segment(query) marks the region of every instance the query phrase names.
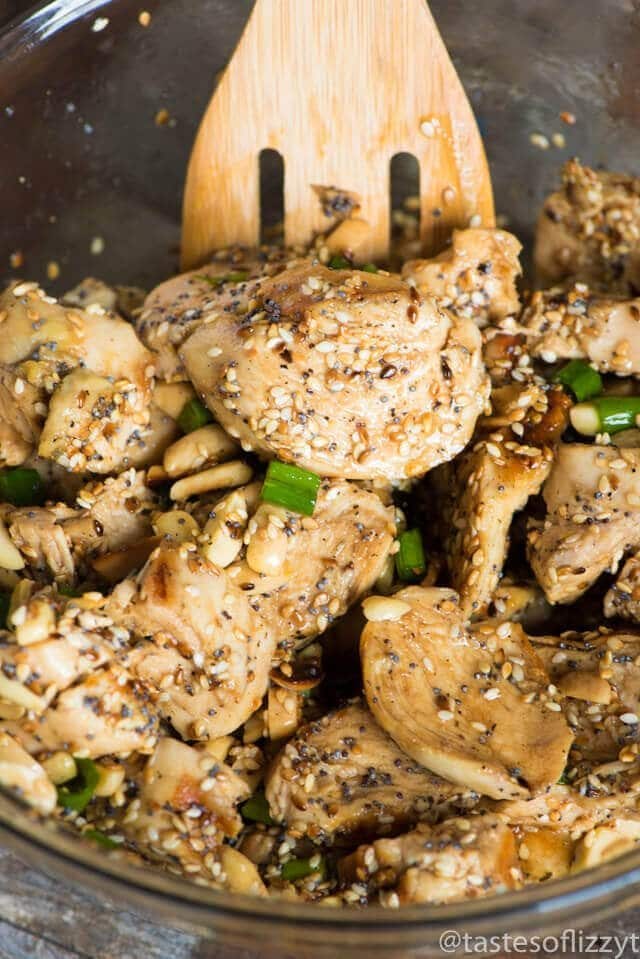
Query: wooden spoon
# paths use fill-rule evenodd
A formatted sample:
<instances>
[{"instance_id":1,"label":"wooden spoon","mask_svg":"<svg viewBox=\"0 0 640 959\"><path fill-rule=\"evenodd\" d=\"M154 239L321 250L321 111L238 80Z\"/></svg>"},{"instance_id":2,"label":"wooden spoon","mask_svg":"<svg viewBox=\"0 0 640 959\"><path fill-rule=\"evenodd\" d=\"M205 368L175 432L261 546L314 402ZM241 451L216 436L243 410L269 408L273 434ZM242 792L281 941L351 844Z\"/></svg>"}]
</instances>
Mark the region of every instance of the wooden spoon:
<instances>
[{"instance_id":1,"label":"wooden spoon","mask_svg":"<svg viewBox=\"0 0 640 959\"><path fill-rule=\"evenodd\" d=\"M286 245L306 244L329 225L312 185L335 186L358 194L362 203L359 216L369 224L361 255L370 260L385 261L390 249L390 161L395 154L406 151L417 158L420 170L421 245L425 254L435 253L447 243L453 227L494 224L492 191L483 145L469 104L425 0L257 0L243 35L201 122L189 162L183 205L182 266L186 269L199 265L212 251L236 244L255 246L260 238L259 153L265 148L277 149L284 159L284 225Z\"/></svg>"}]
</instances>

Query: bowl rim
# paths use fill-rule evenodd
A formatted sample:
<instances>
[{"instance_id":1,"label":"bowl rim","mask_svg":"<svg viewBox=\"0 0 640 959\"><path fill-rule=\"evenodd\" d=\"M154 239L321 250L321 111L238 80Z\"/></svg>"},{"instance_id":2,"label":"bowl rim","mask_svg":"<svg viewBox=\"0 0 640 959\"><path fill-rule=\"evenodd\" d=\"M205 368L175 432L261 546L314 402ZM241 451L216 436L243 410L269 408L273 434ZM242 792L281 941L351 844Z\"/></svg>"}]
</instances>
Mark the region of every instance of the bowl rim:
<instances>
[{"instance_id":1,"label":"bowl rim","mask_svg":"<svg viewBox=\"0 0 640 959\"><path fill-rule=\"evenodd\" d=\"M0 841L39 869L62 875L75 884L109 892L114 899L160 913L164 922L228 935L243 943L254 943L260 934L281 936L283 944L304 943L318 946L363 945L374 950L435 944L442 931L460 927L479 935L512 930L533 932L581 921L591 924L640 900L640 848L595 868L544 884L526 886L522 890L446 905L405 906L398 911L373 905L361 910L354 908L323 909L315 905L248 896L210 889L152 868L135 865L117 851L109 852L79 838L55 820L40 817L6 789L0 788ZM0 63L4 68L27 58L37 44L46 42L79 20L108 8L113 0L44 0L0 28Z\"/></svg>"}]
</instances>

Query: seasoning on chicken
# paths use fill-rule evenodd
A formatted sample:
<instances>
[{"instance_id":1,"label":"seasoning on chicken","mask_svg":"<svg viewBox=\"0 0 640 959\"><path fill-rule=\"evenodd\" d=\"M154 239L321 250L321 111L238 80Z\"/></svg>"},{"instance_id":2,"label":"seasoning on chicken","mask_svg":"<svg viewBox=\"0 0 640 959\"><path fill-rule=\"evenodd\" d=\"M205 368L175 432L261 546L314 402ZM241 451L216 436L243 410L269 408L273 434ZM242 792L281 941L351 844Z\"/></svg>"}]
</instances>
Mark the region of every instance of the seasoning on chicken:
<instances>
[{"instance_id":1,"label":"seasoning on chicken","mask_svg":"<svg viewBox=\"0 0 640 959\"><path fill-rule=\"evenodd\" d=\"M640 299L609 298L592 294L587 284L578 282L566 287L558 287L533 293L526 304L517 327L525 334L529 353L550 364L563 359L587 359L601 372L611 372L620 376L640 374Z\"/></svg>"},{"instance_id":2,"label":"seasoning on chicken","mask_svg":"<svg viewBox=\"0 0 640 959\"><path fill-rule=\"evenodd\" d=\"M634 176L592 169L573 159L566 163L563 170L561 188L546 199L537 224L534 255L536 271L541 286L550 286L569 278L589 284L596 290L635 297L640 291L640 247L638 243L640 224L640 179Z\"/></svg>"},{"instance_id":3,"label":"seasoning on chicken","mask_svg":"<svg viewBox=\"0 0 640 959\"><path fill-rule=\"evenodd\" d=\"M640 624L640 553L634 552L626 560L618 577L613 585L607 592L604 599L604 613L606 617L617 617Z\"/></svg>"},{"instance_id":4,"label":"seasoning on chicken","mask_svg":"<svg viewBox=\"0 0 640 959\"><path fill-rule=\"evenodd\" d=\"M640 544L640 497L637 490L637 477L640 466L640 448L621 449L611 445L560 444L551 471L542 490L547 512L542 524L532 523L528 540L528 558L537 579L550 603L570 603L577 599L607 570L615 572L624 554Z\"/></svg>"},{"instance_id":5,"label":"seasoning on chicken","mask_svg":"<svg viewBox=\"0 0 640 959\"><path fill-rule=\"evenodd\" d=\"M365 615L369 620L362 634L360 650L366 699L375 718L403 750L419 762L450 781L495 798L517 797L543 790L561 776L572 738L541 663L518 624L480 625L471 633L465 626L457 595L449 589L410 587L388 597L375 597L365 601Z\"/></svg>"},{"instance_id":6,"label":"seasoning on chicken","mask_svg":"<svg viewBox=\"0 0 640 959\"><path fill-rule=\"evenodd\" d=\"M462 611L468 616L482 611L491 598L499 582L509 545L509 531L514 514L525 507L530 497L538 493L551 468L551 450L543 444L535 445L529 443L527 433L533 429L540 433L539 423L531 423L530 413L546 414L549 408L548 393L533 385L521 389L517 385L492 392L493 416L480 420L475 443L452 462L439 467L430 477L437 495L439 532L445 551L452 587L459 593Z\"/></svg>"},{"instance_id":7,"label":"seasoning on chicken","mask_svg":"<svg viewBox=\"0 0 640 959\"><path fill-rule=\"evenodd\" d=\"M475 898L520 887L522 880L514 835L498 816L486 816L450 819L436 826L421 824L413 831L395 838L378 839L369 846L363 846L341 863L342 882L364 885L373 899L375 892L381 905L392 908L413 903L446 903Z\"/></svg>"},{"instance_id":8,"label":"seasoning on chicken","mask_svg":"<svg viewBox=\"0 0 640 959\"><path fill-rule=\"evenodd\" d=\"M267 688L274 645L273 636L250 607L247 594L236 586L226 572L201 556L191 542L176 546L169 543L155 550L137 580L126 580L117 586L106 607L108 614L141 638L121 660L148 691L161 715L186 739L205 740L233 732L257 709Z\"/></svg>"},{"instance_id":9,"label":"seasoning on chicken","mask_svg":"<svg viewBox=\"0 0 640 959\"><path fill-rule=\"evenodd\" d=\"M194 386L224 428L247 449L295 463L322 475L356 479L399 479L419 476L439 463L449 460L462 450L488 397L488 381L480 358L480 335L472 321L458 319L405 283L387 274L331 269L306 263L261 282L257 304L244 316L223 315L214 323L202 326L183 344L181 355Z\"/></svg>"},{"instance_id":10,"label":"seasoning on chicken","mask_svg":"<svg viewBox=\"0 0 640 959\"><path fill-rule=\"evenodd\" d=\"M0 315L3 319L0 343L0 362L17 374L21 381L44 392L49 398L38 451L43 458L53 460L69 470L108 473L125 466L127 443L148 423L151 380L154 372L152 356L141 344L129 324L95 305L83 310L66 308L47 295L34 283L18 283L10 286L0 297Z\"/></svg>"},{"instance_id":11,"label":"seasoning on chicken","mask_svg":"<svg viewBox=\"0 0 640 959\"><path fill-rule=\"evenodd\" d=\"M0 365L0 467L20 466L29 458L37 447L46 409L43 399L44 393L21 377L17 372L4 365ZM0 312L0 339L3 335L2 315Z\"/></svg>"},{"instance_id":12,"label":"seasoning on chicken","mask_svg":"<svg viewBox=\"0 0 640 959\"><path fill-rule=\"evenodd\" d=\"M522 271L518 258L522 246L514 235L499 229L471 228L464 230L454 230L451 245L431 260L412 260L403 265L402 278L415 285L422 294L435 296L441 305L459 317L471 319L481 328L490 323L497 325L506 318L518 313L520 308L516 282Z\"/></svg>"},{"instance_id":13,"label":"seasoning on chicken","mask_svg":"<svg viewBox=\"0 0 640 959\"><path fill-rule=\"evenodd\" d=\"M421 820L435 821L463 808L471 808L479 798L471 791L464 792L417 764L399 749L394 742L377 724L368 710L358 702L326 715L300 730L284 747L267 773L265 791L272 817L285 825L288 834L297 838L307 836L315 842L337 841L383 835Z\"/></svg>"},{"instance_id":14,"label":"seasoning on chicken","mask_svg":"<svg viewBox=\"0 0 640 959\"><path fill-rule=\"evenodd\" d=\"M200 325L214 323L224 314L238 315L246 313L257 288L257 280L281 270L287 261L286 253L278 247L257 251L238 249L224 251L199 269L169 279L152 290L134 320L135 327L142 341L156 356L157 374L160 379L170 382L188 379L178 352L184 342Z\"/></svg>"},{"instance_id":15,"label":"seasoning on chicken","mask_svg":"<svg viewBox=\"0 0 640 959\"><path fill-rule=\"evenodd\" d=\"M52 813L56 804L56 790L42 766L27 753L12 736L3 731L0 735L0 784L4 787L15 791L18 796L41 813L46 814Z\"/></svg>"}]
</instances>

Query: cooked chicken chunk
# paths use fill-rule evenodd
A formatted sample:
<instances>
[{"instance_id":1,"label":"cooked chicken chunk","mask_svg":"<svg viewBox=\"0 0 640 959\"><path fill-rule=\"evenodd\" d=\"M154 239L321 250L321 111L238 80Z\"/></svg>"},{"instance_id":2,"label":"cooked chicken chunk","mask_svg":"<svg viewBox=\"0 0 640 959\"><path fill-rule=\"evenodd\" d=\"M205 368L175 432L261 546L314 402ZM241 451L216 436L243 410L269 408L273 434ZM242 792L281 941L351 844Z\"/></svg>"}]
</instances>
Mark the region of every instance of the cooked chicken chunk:
<instances>
[{"instance_id":1,"label":"cooked chicken chunk","mask_svg":"<svg viewBox=\"0 0 640 959\"><path fill-rule=\"evenodd\" d=\"M57 799L56 789L47 776L44 769L22 748L16 740L5 732L0 732L0 784L18 794L23 800L43 814L52 813L55 808Z\"/></svg>"},{"instance_id":2,"label":"cooked chicken chunk","mask_svg":"<svg viewBox=\"0 0 640 959\"><path fill-rule=\"evenodd\" d=\"M61 301L65 306L77 307L84 309L92 305L96 305L109 312L113 312L128 319L142 306L145 298L145 292L141 288L117 285L111 286L98 279L87 277L71 290L64 294Z\"/></svg>"},{"instance_id":3,"label":"cooked chicken chunk","mask_svg":"<svg viewBox=\"0 0 640 959\"><path fill-rule=\"evenodd\" d=\"M578 358L587 359L602 372L611 372L620 375L640 375L640 298L628 300L607 298L592 294L585 283L575 283L568 287L555 287L549 290L533 292L523 311L518 327L526 335L528 352L546 362L554 363L558 360Z\"/></svg>"},{"instance_id":4,"label":"cooked chicken chunk","mask_svg":"<svg viewBox=\"0 0 640 959\"><path fill-rule=\"evenodd\" d=\"M250 607L247 594L237 587L224 570L207 561L188 545L176 546L166 544L156 550L136 581L126 580L116 588L107 606L107 613L143 638L123 658L132 674L148 689L162 715L186 739L206 739L227 734L239 727L258 707L266 690L274 645L273 636Z\"/></svg>"},{"instance_id":5,"label":"cooked chicken chunk","mask_svg":"<svg viewBox=\"0 0 640 959\"><path fill-rule=\"evenodd\" d=\"M472 319L480 328L490 323L496 324L519 311L519 302L515 279L522 273L518 258L522 246L514 235L498 229L471 228L454 231L451 245L433 259L411 261L404 264L402 274L404 279L415 284L421 293L435 295L442 305L459 317Z\"/></svg>"},{"instance_id":6,"label":"cooked chicken chunk","mask_svg":"<svg viewBox=\"0 0 640 959\"><path fill-rule=\"evenodd\" d=\"M575 158L564 166L561 189L550 195L545 202L537 225L534 258L539 281L544 286L555 284L569 277L589 284L608 293L636 296L640 291L640 247L638 241L640 222L640 179L628 175L596 170L583 166Z\"/></svg>"},{"instance_id":7,"label":"cooked chicken chunk","mask_svg":"<svg viewBox=\"0 0 640 959\"><path fill-rule=\"evenodd\" d=\"M497 816L488 815L464 819L450 819L436 826L421 824L413 831L393 839L385 838L361 847L341 864L342 881L366 884L372 893L378 889L380 904L393 907L413 903L444 903L476 898L520 887L522 879L513 833Z\"/></svg>"},{"instance_id":8,"label":"cooked chicken chunk","mask_svg":"<svg viewBox=\"0 0 640 959\"><path fill-rule=\"evenodd\" d=\"M543 525L535 524L529 533L528 554L531 566L550 603L571 603L583 594L605 570L615 571L624 553L640 544L640 500L637 489L637 476L640 469L640 448L620 449L612 445L606 446L574 444L562 444L557 451L551 471L542 490L547 510Z\"/></svg>"},{"instance_id":9,"label":"cooked chicken chunk","mask_svg":"<svg viewBox=\"0 0 640 959\"><path fill-rule=\"evenodd\" d=\"M420 766L403 753L379 726L365 707L357 703L328 714L300 730L279 754L267 774L265 788L271 815L286 826L288 833L295 837L307 836L315 841L341 840L358 836L361 840L369 836L382 835L420 820L433 821L474 805L478 797L472 792L466 793Z\"/></svg>"},{"instance_id":10,"label":"cooked chicken chunk","mask_svg":"<svg viewBox=\"0 0 640 959\"><path fill-rule=\"evenodd\" d=\"M448 461L463 449L488 398L488 381L480 358L480 335L472 321L457 319L404 282L387 274L328 269L306 263L261 283L257 306L244 316L223 315L213 324L201 326L183 345L181 355L194 386L228 432L248 449L296 463L323 475L357 479L396 479L419 476L440 462Z\"/></svg>"},{"instance_id":11,"label":"cooked chicken chunk","mask_svg":"<svg viewBox=\"0 0 640 959\"><path fill-rule=\"evenodd\" d=\"M453 588L459 593L463 612L469 616L482 610L490 600L499 582L509 545L509 531L514 514L525 507L530 497L538 493L551 468L551 451L546 447L527 443L527 408L542 412L547 406L547 395L539 388L531 386L523 389L494 391L509 394L508 400L495 406L493 416L480 423L475 444L454 461L435 470L431 478L437 494L438 522Z\"/></svg>"},{"instance_id":12,"label":"cooked chicken chunk","mask_svg":"<svg viewBox=\"0 0 640 959\"><path fill-rule=\"evenodd\" d=\"M167 280L150 292L134 322L137 332L146 346L156 354L157 374L163 380L170 382L187 378L178 350L185 340L201 325L215 322L223 314L237 315L246 313L257 288L256 280L282 270L286 262L286 253L278 247L261 251L242 250L224 251L211 262L198 269Z\"/></svg>"},{"instance_id":13,"label":"cooked chicken chunk","mask_svg":"<svg viewBox=\"0 0 640 959\"><path fill-rule=\"evenodd\" d=\"M4 365L0 365L0 467L18 466L24 463L37 447L46 408L42 401L44 393L27 382L14 371ZM0 338L2 334L2 323L0 319Z\"/></svg>"},{"instance_id":14,"label":"cooked chicken chunk","mask_svg":"<svg viewBox=\"0 0 640 959\"><path fill-rule=\"evenodd\" d=\"M319 492L313 517L307 518L266 503L260 504L249 521L245 538L248 544L236 564L228 569L233 581L245 591L252 608L264 621L275 635L280 651L290 649L294 642L323 632L354 603L371 589L384 568L395 533L393 510L383 505L378 496L345 481L325 481Z\"/></svg>"},{"instance_id":15,"label":"cooked chicken chunk","mask_svg":"<svg viewBox=\"0 0 640 959\"><path fill-rule=\"evenodd\" d=\"M94 305L84 310L66 308L31 282L11 285L0 297L0 316L2 320L2 337L0 341L0 363L12 368L23 381L51 396L38 450L40 455L74 471L111 472L126 462L126 447L133 435L148 423L151 379L154 371L152 356L138 340L130 324Z\"/></svg>"},{"instance_id":16,"label":"cooked chicken chunk","mask_svg":"<svg viewBox=\"0 0 640 959\"><path fill-rule=\"evenodd\" d=\"M403 750L419 762L450 781L497 799L538 792L557 780L564 769L572 735L548 688L548 676L518 624L480 625L471 634L466 628L456 592L446 589L409 587L387 598L376 597L365 601L365 614L369 620L362 634L360 649L366 698L375 718Z\"/></svg>"},{"instance_id":17,"label":"cooked chicken chunk","mask_svg":"<svg viewBox=\"0 0 640 959\"><path fill-rule=\"evenodd\" d=\"M6 510L4 517L11 539L20 552L27 567L39 578L52 578L62 583L72 582L75 577L75 565L71 542L64 529L64 521L75 516L74 511L62 504L47 508L35 507L25 507Z\"/></svg>"},{"instance_id":18,"label":"cooked chicken chunk","mask_svg":"<svg viewBox=\"0 0 640 959\"><path fill-rule=\"evenodd\" d=\"M619 617L640 624L640 552L634 552L626 561L614 585L606 593L604 601L604 612L606 617Z\"/></svg>"},{"instance_id":19,"label":"cooked chicken chunk","mask_svg":"<svg viewBox=\"0 0 640 959\"><path fill-rule=\"evenodd\" d=\"M575 737L569 763L584 761L602 763L620 758L623 762L632 760L640 744L640 730L638 716L640 705L640 637L624 633L593 632L585 634L569 633L558 637L542 637L531 640L536 652L543 661L553 683L564 698L563 712Z\"/></svg>"}]
</instances>

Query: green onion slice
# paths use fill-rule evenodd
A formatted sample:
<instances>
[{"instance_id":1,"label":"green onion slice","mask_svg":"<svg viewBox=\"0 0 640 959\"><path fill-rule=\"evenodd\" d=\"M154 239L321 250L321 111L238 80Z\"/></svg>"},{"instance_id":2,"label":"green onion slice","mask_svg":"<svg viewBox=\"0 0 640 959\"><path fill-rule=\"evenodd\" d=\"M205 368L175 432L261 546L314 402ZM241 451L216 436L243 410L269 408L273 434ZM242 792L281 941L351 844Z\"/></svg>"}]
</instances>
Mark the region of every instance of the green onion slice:
<instances>
[{"instance_id":1,"label":"green onion slice","mask_svg":"<svg viewBox=\"0 0 640 959\"><path fill-rule=\"evenodd\" d=\"M309 876L315 874L319 874L324 879L326 875L326 861L322 856L318 865L312 867L310 858L302 858L292 859L282 865L281 874L282 879L292 882Z\"/></svg>"},{"instance_id":2,"label":"green onion slice","mask_svg":"<svg viewBox=\"0 0 640 959\"><path fill-rule=\"evenodd\" d=\"M214 276L203 274L197 274L195 278L204 282L214 288L218 288L228 282L238 283L246 281L250 275L245 271L233 271L226 274Z\"/></svg>"},{"instance_id":3,"label":"green onion slice","mask_svg":"<svg viewBox=\"0 0 640 959\"><path fill-rule=\"evenodd\" d=\"M283 463L277 460L272 460L269 464L261 493L262 500L271 504L281 506L293 512L309 516L313 514L321 481L321 477L314 473L293 465Z\"/></svg>"},{"instance_id":4,"label":"green onion slice","mask_svg":"<svg viewBox=\"0 0 640 959\"><path fill-rule=\"evenodd\" d=\"M396 568L399 578L404 581L411 582L417 580L426 573L426 564L421 534L418 529L414 528L403 532L399 538L399 549L396 555Z\"/></svg>"},{"instance_id":5,"label":"green onion slice","mask_svg":"<svg viewBox=\"0 0 640 959\"><path fill-rule=\"evenodd\" d=\"M7 593L0 593L0 629L7 629L7 620L9 612L11 600L11 595Z\"/></svg>"},{"instance_id":6,"label":"green onion slice","mask_svg":"<svg viewBox=\"0 0 640 959\"><path fill-rule=\"evenodd\" d=\"M96 829L89 829L84 832L83 836L92 840L107 849L114 849L122 846L123 840L121 839L116 839Z\"/></svg>"},{"instance_id":7,"label":"green onion slice","mask_svg":"<svg viewBox=\"0 0 640 959\"><path fill-rule=\"evenodd\" d=\"M69 810L81 812L85 809L93 797L99 780L99 773L98 768L92 760L87 758L75 758L78 774L70 781L58 787L58 804Z\"/></svg>"},{"instance_id":8,"label":"green onion slice","mask_svg":"<svg viewBox=\"0 0 640 959\"><path fill-rule=\"evenodd\" d=\"M188 401L184 406L178 417L178 424L184 433L190 433L212 422L213 417L207 408L198 400L194 398Z\"/></svg>"},{"instance_id":9,"label":"green onion slice","mask_svg":"<svg viewBox=\"0 0 640 959\"><path fill-rule=\"evenodd\" d=\"M596 397L588 402L579 403L570 410L570 417L571 423L575 430L583 435L592 436L601 433L613 434L622 430L637 426L640 415L640 396L621 397L617 396Z\"/></svg>"},{"instance_id":10,"label":"green onion slice","mask_svg":"<svg viewBox=\"0 0 640 959\"><path fill-rule=\"evenodd\" d=\"M370 273L378 273L378 267L373 263L367 263L361 267L362 271Z\"/></svg>"},{"instance_id":11,"label":"green onion slice","mask_svg":"<svg viewBox=\"0 0 640 959\"><path fill-rule=\"evenodd\" d=\"M40 505L44 500L44 488L40 475L36 470L27 468L16 468L0 472L0 501L7 502L19 507L36 505Z\"/></svg>"},{"instance_id":12,"label":"green onion slice","mask_svg":"<svg viewBox=\"0 0 640 959\"><path fill-rule=\"evenodd\" d=\"M240 806L240 811L243 818L250 821L262 823L269 826L276 825L275 821L271 818L268 802L263 792L257 792Z\"/></svg>"},{"instance_id":13,"label":"green onion slice","mask_svg":"<svg viewBox=\"0 0 640 959\"><path fill-rule=\"evenodd\" d=\"M600 394L603 387L601 375L582 359L573 359L554 376L554 380L571 390L578 402L584 401Z\"/></svg>"},{"instance_id":14,"label":"green onion slice","mask_svg":"<svg viewBox=\"0 0 640 959\"><path fill-rule=\"evenodd\" d=\"M352 269L352 264L345 256L339 255L334 255L329 261L328 265L330 269L336 269L334 270L345 269Z\"/></svg>"}]
</instances>

